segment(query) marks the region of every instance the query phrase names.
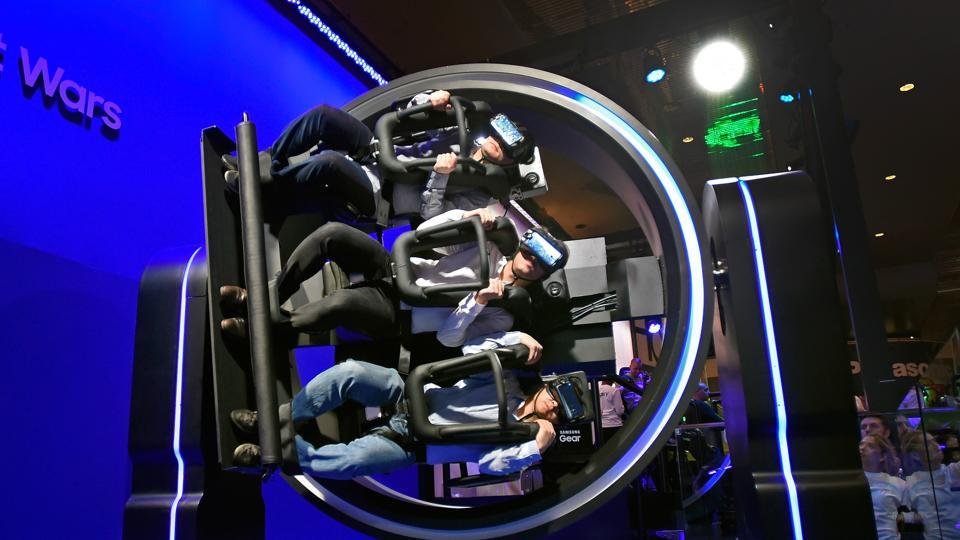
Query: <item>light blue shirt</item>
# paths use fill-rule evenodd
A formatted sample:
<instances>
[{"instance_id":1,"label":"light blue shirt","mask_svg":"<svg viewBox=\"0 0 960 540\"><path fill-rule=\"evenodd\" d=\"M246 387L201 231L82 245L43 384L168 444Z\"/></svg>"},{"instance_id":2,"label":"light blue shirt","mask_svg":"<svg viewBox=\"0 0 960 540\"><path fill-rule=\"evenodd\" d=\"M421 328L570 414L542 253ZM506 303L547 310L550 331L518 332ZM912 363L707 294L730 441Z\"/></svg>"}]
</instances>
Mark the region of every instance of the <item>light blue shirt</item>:
<instances>
[{"instance_id":1,"label":"light blue shirt","mask_svg":"<svg viewBox=\"0 0 960 540\"><path fill-rule=\"evenodd\" d=\"M432 424L443 425L482 422L497 422L498 416L496 387L491 372L464 378L451 387L441 387L432 384L424 386L429 411L433 411L428 418ZM427 445L427 463L432 464L459 462L477 462L481 473L485 474L504 475L514 473L540 461L541 456L535 440L509 446L499 446L478 444L470 445ZM464 354L471 354L485 350L519 343L519 332L501 332L472 340L463 347ZM515 413L525 399L514 373L509 370L504 372L504 379L508 410Z\"/></svg>"}]
</instances>

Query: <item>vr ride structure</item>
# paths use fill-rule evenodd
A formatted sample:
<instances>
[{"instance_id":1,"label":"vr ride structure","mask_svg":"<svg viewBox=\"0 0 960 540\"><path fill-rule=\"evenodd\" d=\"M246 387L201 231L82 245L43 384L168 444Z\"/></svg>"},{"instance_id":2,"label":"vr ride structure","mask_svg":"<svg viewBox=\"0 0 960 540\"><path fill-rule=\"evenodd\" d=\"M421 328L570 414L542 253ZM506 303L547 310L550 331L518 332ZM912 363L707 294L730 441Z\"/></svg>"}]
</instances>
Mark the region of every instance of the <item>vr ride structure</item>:
<instances>
[{"instance_id":1,"label":"vr ride structure","mask_svg":"<svg viewBox=\"0 0 960 540\"><path fill-rule=\"evenodd\" d=\"M237 126L237 145L217 128L204 129L202 142L207 244L178 263L168 261L152 265L143 276L129 448L134 467L134 489L125 514L125 537L211 538L231 528L251 537L264 531L258 474L280 470L288 483L325 513L369 534L426 538L489 538L554 531L594 510L625 487L652 460L684 412L707 348L709 316L713 311L711 248L694 201L679 171L654 136L619 106L580 84L546 72L514 66L479 64L441 68L404 77L365 93L343 109L376 129L380 167L388 182L420 182L434 160L399 162L391 150L395 137L445 125L455 116L464 148L468 141L464 127L490 121L485 102L521 121L537 136L537 145L569 157L602 181L623 201L649 243L655 257L607 261L603 238L571 242L570 263L543 283L544 295L572 308L569 325L545 339L543 365L562 368L557 392L588 396L580 401L568 400L570 415L590 421L595 398L585 377L569 368L614 360L611 323L656 315L663 319L663 343L658 368L639 405L612 440L578 455L573 466L560 467L537 488L509 497L451 500L435 497L433 474L420 475L413 491L380 476L344 481L320 480L298 472L296 457L283 451L277 405L289 400L302 383L294 352L272 341L267 280L291 251L320 221L314 216L293 216L261 204L255 128L246 120ZM406 340L357 343L331 332L329 336L300 336L300 344L335 344L337 358L353 357L409 370L413 379L465 374L464 369L503 369L523 356L523 350L504 350L431 364L437 353L421 355ZM450 305L466 293L462 287L417 288L403 267L412 250L468 240L484 243L483 229L468 221L439 234L405 233L394 251L394 284L413 305ZM482 185L503 202L541 194L548 189L538 148L533 149L531 162L507 168L461 160L450 184ZM509 422L501 399L501 421L485 426L426 427L409 379L413 431L420 437L443 444L478 437L489 442L534 436L534 427ZM241 442L230 424L231 409L258 408L263 469L240 471L233 464L233 449ZM250 343L225 340L218 326L223 314L218 288L227 283L247 286ZM312 430L319 441L348 441L363 432L364 410L345 407L318 419ZM391 112L391 105L423 91L440 87L459 97L449 114L421 111ZM349 284L349 276L328 263L315 286L307 282L293 302L303 302ZM224 189L221 156L237 149L240 167L240 197ZM787 481L798 469L783 468L772 476ZM518 303L530 302L520 290ZM766 492L757 495L763 509Z\"/></svg>"}]
</instances>

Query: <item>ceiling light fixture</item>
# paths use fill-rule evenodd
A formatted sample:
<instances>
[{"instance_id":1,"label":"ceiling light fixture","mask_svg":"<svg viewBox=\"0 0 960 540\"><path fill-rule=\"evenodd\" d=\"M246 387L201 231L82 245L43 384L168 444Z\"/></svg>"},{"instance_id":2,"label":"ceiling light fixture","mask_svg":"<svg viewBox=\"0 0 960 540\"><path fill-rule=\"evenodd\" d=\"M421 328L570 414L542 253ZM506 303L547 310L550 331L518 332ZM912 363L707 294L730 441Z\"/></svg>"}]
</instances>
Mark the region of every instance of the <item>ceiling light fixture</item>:
<instances>
[{"instance_id":1,"label":"ceiling light fixture","mask_svg":"<svg viewBox=\"0 0 960 540\"><path fill-rule=\"evenodd\" d=\"M900 92L908 92L914 89L915 85L912 83L906 83L899 88Z\"/></svg>"},{"instance_id":2,"label":"ceiling light fixture","mask_svg":"<svg viewBox=\"0 0 960 540\"><path fill-rule=\"evenodd\" d=\"M646 82L654 85L664 79L667 73L664 59L658 48L653 48L646 50L643 62L643 69Z\"/></svg>"},{"instance_id":3,"label":"ceiling light fixture","mask_svg":"<svg viewBox=\"0 0 960 540\"><path fill-rule=\"evenodd\" d=\"M728 41L716 41L705 46L696 54L693 64L693 72L695 80L706 90L713 93L725 92L734 88L740 81L744 74L746 66L746 60L741 50L735 45Z\"/></svg>"},{"instance_id":4,"label":"ceiling light fixture","mask_svg":"<svg viewBox=\"0 0 960 540\"><path fill-rule=\"evenodd\" d=\"M895 173L890 175L886 175L884 179L887 181L891 181L895 179L896 177Z\"/></svg>"},{"instance_id":5,"label":"ceiling light fixture","mask_svg":"<svg viewBox=\"0 0 960 540\"><path fill-rule=\"evenodd\" d=\"M690 136L687 136L682 139L683 144L684 143L690 143L694 141L694 137Z\"/></svg>"},{"instance_id":6,"label":"ceiling light fixture","mask_svg":"<svg viewBox=\"0 0 960 540\"><path fill-rule=\"evenodd\" d=\"M874 237L879 238L886 236L884 232L879 232L874 234Z\"/></svg>"}]
</instances>

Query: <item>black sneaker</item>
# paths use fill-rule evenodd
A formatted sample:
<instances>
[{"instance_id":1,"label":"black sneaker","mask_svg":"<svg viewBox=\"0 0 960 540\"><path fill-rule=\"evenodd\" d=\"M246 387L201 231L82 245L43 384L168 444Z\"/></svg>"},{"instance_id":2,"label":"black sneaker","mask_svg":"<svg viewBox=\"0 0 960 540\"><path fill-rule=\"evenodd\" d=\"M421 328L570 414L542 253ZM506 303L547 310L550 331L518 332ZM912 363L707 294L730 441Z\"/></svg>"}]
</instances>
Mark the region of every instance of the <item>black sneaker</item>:
<instances>
[{"instance_id":1,"label":"black sneaker","mask_svg":"<svg viewBox=\"0 0 960 540\"><path fill-rule=\"evenodd\" d=\"M249 468L259 467L261 463L261 450L259 446L251 443L244 443L235 448L233 455L233 465L241 467L251 467Z\"/></svg>"},{"instance_id":2,"label":"black sneaker","mask_svg":"<svg viewBox=\"0 0 960 540\"><path fill-rule=\"evenodd\" d=\"M236 428L243 432L251 434L256 434L258 431L258 424L257 426L258 415L257 411L246 409L237 409L230 412L230 417L231 421Z\"/></svg>"}]
</instances>

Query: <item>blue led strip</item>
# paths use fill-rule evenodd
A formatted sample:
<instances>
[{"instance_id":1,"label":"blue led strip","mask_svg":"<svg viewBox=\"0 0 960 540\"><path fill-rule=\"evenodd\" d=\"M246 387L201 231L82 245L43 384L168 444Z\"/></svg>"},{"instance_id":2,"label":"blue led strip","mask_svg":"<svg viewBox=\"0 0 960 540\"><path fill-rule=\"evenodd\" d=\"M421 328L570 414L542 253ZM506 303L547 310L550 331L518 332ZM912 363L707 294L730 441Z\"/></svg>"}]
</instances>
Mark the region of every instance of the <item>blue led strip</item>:
<instances>
[{"instance_id":1,"label":"blue led strip","mask_svg":"<svg viewBox=\"0 0 960 540\"><path fill-rule=\"evenodd\" d=\"M380 86L386 85L389 82L379 73L335 32L299 0L287 0L287 2L296 6L298 12L303 16L314 26L331 42L338 48Z\"/></svg>"},{"instance_id":2,"label":"blue led strip","mask_svg":"<svg viewBox=\"0 0 960 540\"><path fill-rule=\"evenodd\" d=\"M169 532L169 539L174 540L176 536L176 528L177 508L183 496L185 466L180 450L180 439L182 408L182 390L185 332L185 322L187 306L187 288L192 264L195 258L202 248L196 249L190 257L186 265L182 279L181 290L179 323L177 361L174 425L172 447L177 463L177 493L170 507Z\"/></svg>"},{"instance_id":3,"label":"blue led strip","mask_svg":"<svg viewBox=\"0 0 960 540\"><path fill-rule=\"evenodd\" d=\"M746 208L755 258L766 342L773 386L777 419L777 438L783 476L787 489L795 540L803 538L796 484L792 472L787 436L787 421L776 338L773 323L762 249L753 201L747 182L738 180Z\"/></svg>"},{"instance_id":4,"label":"blue led strip","mask_svg":"<svg viewBox=\"0 0 960 540\"><path fill-rule=\"evenodd\" d=\"M686 508L701 498L715 486L724 475L726 471L732 467L731 463L731 458L729 454L724 456L720 465L716 468L707 472L707 475L711 477L697 490L688 497L682 501L682 506Z\"/></svg>"},{"instance_id":5,"label":"blue led strip","mask_svg":"<svg viewBox=\"0 0 960 540\"><path fill-rule=\"evenodd\" d=\"M691 376L698 350L702 332L705 304L704 282L702 272L702 257L695 222L679 185L664 161L636 129L603 105L588 97L574 92L570 97L597 115L629 142L651 169L656 179L664 189L668 202L678 221L685 254L688 262L690 289L689 317L678 369L671 382L665 397L650 422L618 463L600 478L604 482L614 482L617 471L636 462L652 445L654 441L667 426L671 413L678 407Z\"/></svg>"}]
</instances>

